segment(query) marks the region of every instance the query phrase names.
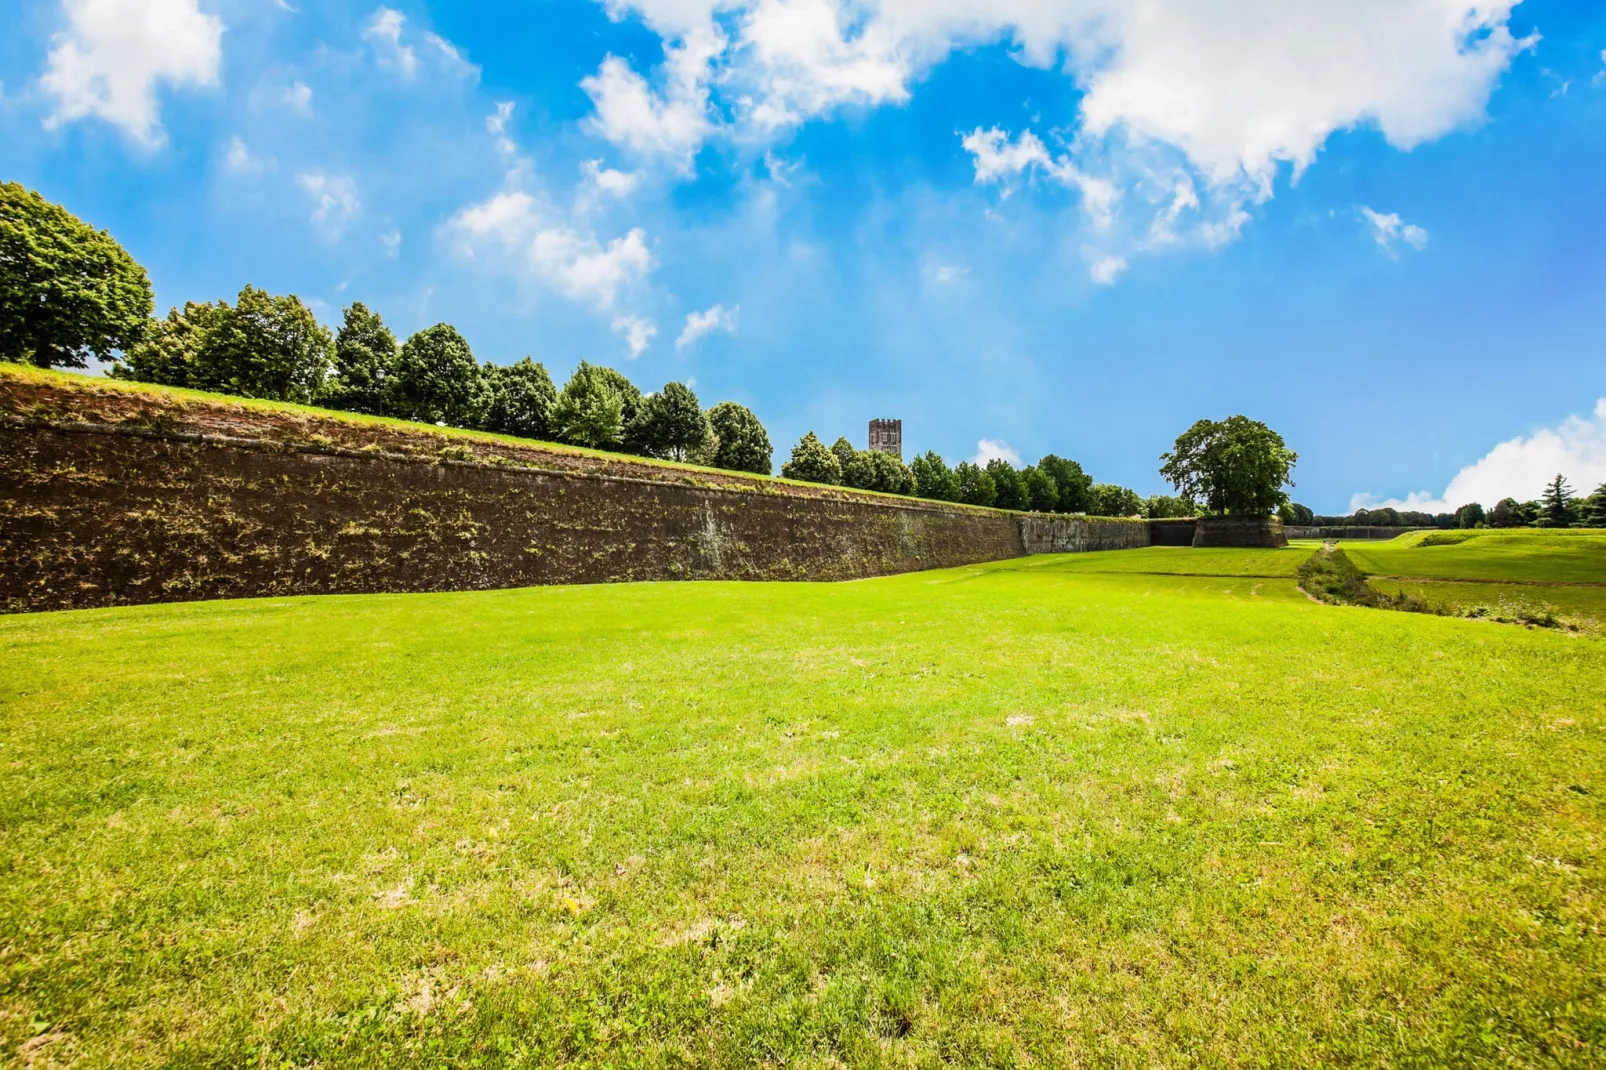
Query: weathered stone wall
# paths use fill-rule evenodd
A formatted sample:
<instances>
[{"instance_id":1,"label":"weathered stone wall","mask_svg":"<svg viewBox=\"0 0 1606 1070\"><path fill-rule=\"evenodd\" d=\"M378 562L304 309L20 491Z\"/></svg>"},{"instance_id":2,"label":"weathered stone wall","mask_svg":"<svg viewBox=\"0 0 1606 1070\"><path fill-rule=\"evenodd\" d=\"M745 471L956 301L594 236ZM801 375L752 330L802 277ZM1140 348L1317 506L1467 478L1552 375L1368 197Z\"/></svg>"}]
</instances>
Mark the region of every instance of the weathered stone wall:
<instances>
[{"instance_id":1,"label":"weathered stone wall","mask_svg":"<svg viewBox=\"0 0 1606 1070\"><path fill-rule=\"evenodd\" d=\"M1194 541L1197 524L1197 518L1166 518L1149 521L1151 544L1158 546L1180 546L1191 547Z\"/></svg>"},{"instance_id":2,"label":"weathered stone wall","mask_svg":"<svg viewBox=\"0 0 1606 1070\"><path fill-rule=\"evenodd\" d=\"M1281 519L1274 517L1209 516L1198 519L1193 546L1198 547L1263 548L1284 547L1288 542Z\"/></svg>"},{"instance_id":3,"label":"weathered stone wall","mask_svg":"<svg viewBox=\"0 0 1606 1070\"><path fill-rule=\"evenodd\" d=\"M1287 538L1307 540L1313 539L1332 540L1344 539L1355 540L1387 540L1409 532L1435 529L1415 527L1349 526L1291 526L1285 528Z\"/></svg>"},{"instance_id":4,"label":"weathered stone wall","mask_svg":"<svg viewBox=\"0 0 1606 1070\"><path fill-rule=\"evenodd\" d=\"M130 429L12 425L0 429L0 608L15 611L269 595L488 589L542 584L710 578L837 580L1009 558L1022 553L1017 519L1009 514L861 496L819 496L571 471L542 470L446 457L427 458Z\"/></svg>"},{"instance_id":5,"label":"weathered stone wall","mask_svg":"<svg viewBox=\"0 0 1606 1070\"><path fill-rule=\"evenodd\" d=\"M1019 517L1020 537L1024 552L1029 554L1082 552L1100 550L1141 548L1150 545L1149 525L1147 521L1116 518L1024 514Z\"/></svg>"}]
</instances>

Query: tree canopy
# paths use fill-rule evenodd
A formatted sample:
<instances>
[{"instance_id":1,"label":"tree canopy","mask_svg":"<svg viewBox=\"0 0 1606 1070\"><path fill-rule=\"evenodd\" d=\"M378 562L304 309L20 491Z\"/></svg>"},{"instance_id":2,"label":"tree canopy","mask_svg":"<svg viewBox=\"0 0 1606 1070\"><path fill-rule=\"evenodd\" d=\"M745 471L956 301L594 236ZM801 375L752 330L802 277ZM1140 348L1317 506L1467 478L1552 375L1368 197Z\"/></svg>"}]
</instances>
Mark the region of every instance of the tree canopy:
<instances>
[{"instance_id":1,"label":"tree canopy","mask_svg":"<svg viewBox=\"0 0 1606 1070\"><path fill-rule=\"evenodd\" d=\"M371 311L361 302L355 302L343 311L343 323L335 339L333 373L320 396L320 403L339 410L376 415L385 413L385 389L398 357L398 342L378 314Z\"/></svg>"},{"instance_id":2,"label":"tree canopy","mask_svg":"<svg viewBox=\"0 0 1606 1070\"><path fill-rule=\"evenodd\" d=\"M409 419L458 427L477 427L483 418L487 401L482 371L467 342L452 325L440 323L413 334L402 347L386 387L385 407L390 414Z\"/></svg>"},{"instance_id":3,"label":"tree canopy","mask_svg":"<svg viewBox=\"0 0 1606 1070\"><path fill-rule=\"evenodd\" d=\"M836 455L820 441L813 431L809 431L792 449L790 458L782 467L781 475L789 479L826 484L840 484L842 478L841 465Z\"/></svg>"},{"instance_id":4,"label":"tree canopy","mask_svg":"<svg viewBox=\"0 0 1606 1070\"><path fill-rule=\"evenodd\" d=\"M981 506L993 506L997 499L997 485L987 470L967 460L957 465L954 471L958 487L958 500L964 503Z\"/></svg>"},{"instance_id":5,"label":"tree canopy","mask_svg":"<svg viewBox=\"0 0 1606 1070\"><path fill-rule=\"evenodd\" d=\"M511 365L485 365L482 372L486 386L487 402L484 429L503 434L536 439L551 438L550 416L556 401L556 389L545 367L526 357Z\"/></svg>"},{"instance_id":6,"label":"tree canopy","mask_svg":"<svg viewBox=\"0 0 1606 1070\"><path fill-rule=\"evenodd\" d=\"M1092 491L1094 483L1092 477L1086 473L1078 462L1049 454L1039 461L1036 468L1054 481L1058 489L1057 502L1053 510L1065 513L1091 512L1093 504Z\"/></svg>"},{"instance_id":7,"label":"tree canopy","mask_svg":"<svg viewBox=\"0 0 1606 1070\"><path fill-rule=\"evenodd\" d=\"M14 182L0 183L0 359L32 364L39 367L86 367L89 356L104 361L133 349L142 338L154 308L153 292L145 270L106 231L97 231L60 206Z\"/></svg>"},{"instance_id":8,"label":"tree canopy","mask_svg":"<svg viewBox=\"0 0 1606 1070\"><path fill-rule=\"evenodd\" d=\"M551 412L552 431L562 442L594 448L606 447L621 442L624 428L624 403L613 378L618 374L611 370L582 361L563 388Z\"/></svg>"},{"instance_id":9,"label":"tree canopy","mask_svg":"<svg viewBox=\"0 0 1606 1070\"><path fill-rule=\"evenodd\" d=\"M627 432L627 440L632 447L648 456L685 461L702 446L711 433L710 423L693 391L682 382L669 382L658 392L643 399Z\"/></svg>"},{"instance_id":10,"label":"tree canopy","mask_svg":"<svg viewBox=\"0 0 1606 1070\"><path fill-rule=\"evenodd\" d=\"M765 429L749 409L734 402L721 402L708 412L711 429L718 442L711 465L724 469L769 475L772 470L772 447Z\"/></svg>"},{"instance_id":11,"label":"tree canopy","mask_svg":"<svg viewBox=\"0 0 1606 1070\"><path fill-rule=\"evenodd\" d=\"M1286 447L1283 438L1264 424L1239 415L1223 421L1199 420L1176 440L1173 450L1163 455L1160 473L1185 497L1201 501L1210 512L1236 515L1271 516L1288 499L1283 486L1294 486L1290 477L1298 455Z\"/></svg>"}]
</instances>

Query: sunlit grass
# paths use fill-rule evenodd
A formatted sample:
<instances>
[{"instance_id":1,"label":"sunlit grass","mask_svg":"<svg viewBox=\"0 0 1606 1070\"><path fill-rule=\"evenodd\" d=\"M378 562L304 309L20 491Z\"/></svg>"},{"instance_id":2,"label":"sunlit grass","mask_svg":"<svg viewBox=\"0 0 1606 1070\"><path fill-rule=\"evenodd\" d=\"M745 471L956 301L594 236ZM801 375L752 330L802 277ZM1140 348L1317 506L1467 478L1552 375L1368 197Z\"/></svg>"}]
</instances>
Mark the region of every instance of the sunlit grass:
<instances>
[{"instance_id":1,"label":"sunlit grass","mask_svg":"<svg viewBox=\"0 0 1606 1070\"><path fill-rule=\"evenodd\" d=\"M1603 1015L1605 660L1600 642L1470 621L1315 605L1273 570L1305 555L1149 550L1123 575L1110 554L1041 559L838 585L676 584L198 604L0 618L0 1059L131 1065L947 1065L1600 1065ZM1239 575L1158 576L1163 564Z\"/></svg>"}]
</instances>

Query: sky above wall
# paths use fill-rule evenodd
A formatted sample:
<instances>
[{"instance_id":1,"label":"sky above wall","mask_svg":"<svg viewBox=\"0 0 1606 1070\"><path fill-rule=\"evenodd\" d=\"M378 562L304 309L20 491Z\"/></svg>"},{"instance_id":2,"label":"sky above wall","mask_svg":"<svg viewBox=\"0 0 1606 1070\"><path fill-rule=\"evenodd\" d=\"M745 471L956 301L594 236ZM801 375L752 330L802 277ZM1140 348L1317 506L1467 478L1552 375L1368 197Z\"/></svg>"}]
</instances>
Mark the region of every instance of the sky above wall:
<instances>
[{"instance_id":1,"label":"sky above wall","mask_svg":"<svg viewBox=\"0 0 1606 1070\"><path fill-rule=\"evenodd\" d=\"M115 235L150 270L160 306L231 296L247 283L300 295L331 326L353 299L379 310L399 334L450 321L486 361L536 357L561 381L581 358L618 367L644 388L689 380L707 404L730 398L752 406L783 453L806 430L863 443L868 418L903 418L906 454L1077 458L1100 480L1161 492L1157 457L1194 419L1242 413L1275 426L1301 455L1294 498L1326 513L1390 500L1426 506L1533 496L1558 468L1587 490L1606 475L1606 6L1566 0L1220 0L865 0L543 0L447 4L280 0L23 0L0 47L0 179L22 181Z\"/></svg>"}]
</instances>

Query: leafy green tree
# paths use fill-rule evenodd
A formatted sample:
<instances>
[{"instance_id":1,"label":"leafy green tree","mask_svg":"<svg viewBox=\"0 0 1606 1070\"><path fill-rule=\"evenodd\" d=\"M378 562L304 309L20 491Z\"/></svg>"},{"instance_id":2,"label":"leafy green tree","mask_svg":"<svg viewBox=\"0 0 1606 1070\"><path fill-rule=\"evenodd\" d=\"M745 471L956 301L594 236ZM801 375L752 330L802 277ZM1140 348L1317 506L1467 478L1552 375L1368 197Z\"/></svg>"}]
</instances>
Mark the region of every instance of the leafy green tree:
<instances>
[{"instance_id":1,"label":"leafy green tree","mask_svg":"<svg viewBox=\"0 0 1606 1070\"><path fill-rule=\"evenodd\" d=\"M1197 504L1183 497L1157 494L1149 497L1145 504L1145 515L1153 519L1176 518L1190 518L1198 515ZM1295 506L1296 522L1301 522L1297 518L1297 510L1301 507Z\"/></svg>"},{"instance_id":2,"label":"leafy green tree","mask_svg":"<svg viewBox=\"0 0 1606 1070\"><path fill-rule=\"evenodd\" d=\"M793 447L790 460L782 465L781 476L790 479L825 484L840 484L842 478L841 465L836 455L818 439L811 430Z\"/></svg>"},{"instance_id":3,"label":"leafy green tree","mask_svg":"<svg viewBox=\"0 0 1606 1070\"><path fill-rule=\"evenodd\" d=\"M1544 527L1568 527L1574 522L1576 510L1573 503L1576 496L1572 488L1562 474L1558 473L1546 487L1540 499L1541 507L1539 522Z\"/></svg>"},{"instance_id":4,"label":"leafy green tree","mask_svg":"<svg viewBox=\"0 0 1606 1070\"><path fill-rule=\"evenodd\" d=\"M1089 515L1116 517L1142 515L1144 502L1134 491L1118 485L1110 484L1096 484L1091 491L1088 511Z\"/></svg>"},{"instance_id":5,"label":"leafy green tree","mask_svg":"<svg viewBox=\"0 0 1606 1070\"><path fill-rule=\"evenodd\" d=\"M1055 481L1059 495L1056 511L1067 513L1087 512L1091 509L1093 481L1077 462L1049 454L1042 458L1036 467Z\"/></svg>"},{"instance_id":6,"label":"leafy green tree","mask_svg":"<svg viewBox=\"0 0 1606 1070\"><path fill-rule=\"evenodd\" d=\"M482 424L488 400L483 372L466 341L453 326L441 323L415 333L402 345L393 373L386 382L385 407L389 414L407 419L459 427L477 427Z\"/></svg>"},{"instance_id":7,"label":"leafy green tree","mask_svg":"<svg viewBox=\"0 0 1606 1070\"><path fill-rule=\"evenodd\" d=\"M1298 525L1310 525L1314 523L1315 517L1314 511L1307 506L1297 503L1290 503L1294 514L1294 523Z\"/></svg>"},{"instance_id":8,"label":"leafy green tree","mask_svg":"<svg viewBox=\"0 0 1606 1070\"><path fill-rule=\"evenodd\" d=\"M1202 501L1211 512L1257 516L1271 516L1288 497L1282 487L1294 485L1290 477L1298 455L1287 448L1281 436L1264 424L1235 415L1224 421L1200 420L1176 440L1173 450L1163 455L1161 473L1183 496Z\"/></svg>"},{"instance_id":9,"label":"leafy green tree","mask_svg":"<svg viewBox=\"0 0 1606 1070\"><path fill-rule=\"evenodd\" d=\"M275 296L247 284L240 292L232 314L219 317L205 336L196 375L200 388L243 396L310 403L322 389L333 356L333 337L295 295Z\"/></svg>"},{"instance_id":10,"label":"leafy green tree","mask_svg":"<svg viewBox=\"0 0 1606 1070\"><path fill-rule=\"evenodd\" d=\"M627 430L636 419L643 400L642 392L625 376L613 368L597 365L598 372L620 397L622 419Z\"/></svg>"},{"instance_id":11,"label":"leafy green tree","mask_svg":"<svg viewBox=\"0 0 1606 1070\"><path fill-rule=\"evenodd\" d=\"M841 436L830 447L844 473L845 482L848 466L853 462L858 451L845 436ZM844 482L851 487L853 484Z\"/></svg>"},{"instance_id":12,"label":"leafy green tree","mask_svg":"<svg viewBox=\"0 0 1606 1070\"><path fill-rule=\"evenodd\" d=\"M1062 491L1052 476L1035 466L1025 469L1024 478L1028 510L1045 513L1058 511Z\"/></svg>"},{"instance_id":13,"label":"leafy green tree","mask_svg":"<svg viewBox=\"0 0 1606 1070\"><path fill-rule=\"evenodd\" d=\"M862 451L854 449L845 438L840 438L831 447L833 454L837 457L842 470L842 485L859 489L878 489L877 485L879 473L872 456L873 451Z\"/></svg>"},{"instance_id":14,"label":"leafy green tree","mask_svg":"<svg viewBox=\"0 0 1606 1070\"><path fill-rule=\"evenodd\" d=\"M1523 526L1527 522L1524 513L1522 504L1512 498L1508 497L1497 503L1488 513L1486 523L1489 528L1507 528Z\"/></svg>"},{"instance_id":15,"label":"leafy green tree","mask_svg":"<svg viewBox=\"0 0 1606 1070\"><path fill-rule=\"evenodd\" d=\"M1580 519L1582 525L1593 528L1606 528L1606 483L1602 483L1586 498L1581 502Z\"/></svg>"},{"instance_id":16,"label":"leafy green tree","mask_svg":"<svg viewBox=\"0 0 1606 1070\"><path fill-rule=\"evenodd\" d=\"M571 444L595 448L614 446L621 442L624 429L624 403L617 386L617 373L610 374L611 370L582 361L564 387L551 411L551 430L558 439Z\"/></svg>"},{"instance_id":17,"label":"leafy green tree","mask_svg":"<svg viewBox=\"0 0 1606 1070\"><path fill-rule=\"evenodd\" d=\"M915 493L914 477L909 467L893 454L874 450L866 450L857 452L855 462L857 472L868 473L860 475L864 489L870 489L892 494L911 495Z\"/></svg>"},{"instance_id":18,"label":"leafy green tree","mask_svg":"<svg viewBox=\"0 0 1606 1070\"><path fill-rule=\"evenodd\" d=\"M702 446L711 433L709 422L694 392L682 382L669 382L662 390L643 399L637 411L636 417L627 432L627 439L635 449L649 456L685 461Z\"/></svg>"},{"instance_id":19,"label":"leafy green tree","mask_svg":"<svg viewBox=\"0 0 1606 1070\"><path fill-rule=\"evenodd\" d=\"M116 352L129 353L142 339L154 307L152 288L145 271L106 231L97 231L55 203L15 182L0 183L0 359L43 367L86 367L88 356L107 362Z\"/></svg>"},{"instance_id":20,"label":"leafy green tree","mask_svg":"<svg viewBox=\"0 0 1606 1070\"><path fill-rule=\"evenodd\" d=\"M233 312L227 302L203 303L187 302L183 311L172 307L165 319L151 321L143 337L106 372L112 378L183 387L199 387L199 369L203 345L215 324Z\"/></svg>"},{"instance_id":21,"label":"leafy green tree","mask_svg":"<svg viewBox=\"0 0 1606 1070\"><path fill-rule=\"evenodd\" d=\"M960 490L958 477L946 464L943 458L934 451L928 451L912 459L910 467L914 477L917 497L940 501L960 501Z\"/></svg>"},{"instance_id":22,"label":"leafy green tree","mask_svg":"<svg viewBox=\"0 0 1606 1070\"><path fill-rule=\"evenodd\" d=\"M1473 502L1462 506L1456 511L1455 517L1458 528L1471 529L1479 527L1485 522L1486 516L1484 508L1481 504Z\"/></svg>"},{"instance_id":23,"label":"leafy green tree","mask_svg":"<svg viewBox=\"0 0 1606 1070\"><path fill-rule=\"evenodd\" d=\"M487 400L483 429L498 433L533 439L545 440L551 437L551 413L556 401L556 390L552 380L543 365L526 357L511 365L484 364L482 370Z\"/></svg>"},{"instance_id":24,"label":"leafy green tree","mask_svg":"<svg viewBox=\"0 0 1606 1070\"><path fill-rule=\"evenodd\" d=\"M753 413L745 407L734 402L722 402L711 409L708 414L710 426L718 441L711 466L733 471L750 472L767 475L772 472L772 447L766 431Z\"/></svg>"},{"instance_id":25,"label":"leafy green tree","mask_svg":"<svg viewBox=\"0 0 1606 1070\"><path fill-rule=\"evenodd\" d=\"M966 460L957 465L954 471L959 491L958 500L968 504L982 506L993 506L997 499L997 486L987 470Z\"/></svg>"},{"instance_id":26,"label":"leafy green tree","mask_svg":"<svg viewBox=\"0 0 1606 1070\"><path fill-rule=\"evenodd\" d=\"M399 349L396 339L378 314L371 311L361 302L355 302L344 310L343 323L335 338L333 374L325 385L319 403L333 409L376 415L384 414L386 384L396 364Z\"/></svg>"},{"instance_id":27,"label":"leafy green tree","mask_svg":"<svg viewBox=\"0 0 1606 1070\"><path fill-rule=\"evenodd\" d=\"M1006 461L1000 458L995 458L987 462L986 472L994 481L996 495L995 504L999 509L1024 510L1030 507L1025 480L1022 474Z\"/></svg>"}]
</instances>

